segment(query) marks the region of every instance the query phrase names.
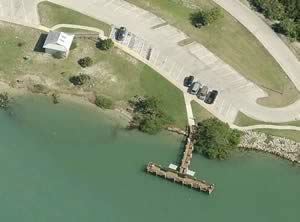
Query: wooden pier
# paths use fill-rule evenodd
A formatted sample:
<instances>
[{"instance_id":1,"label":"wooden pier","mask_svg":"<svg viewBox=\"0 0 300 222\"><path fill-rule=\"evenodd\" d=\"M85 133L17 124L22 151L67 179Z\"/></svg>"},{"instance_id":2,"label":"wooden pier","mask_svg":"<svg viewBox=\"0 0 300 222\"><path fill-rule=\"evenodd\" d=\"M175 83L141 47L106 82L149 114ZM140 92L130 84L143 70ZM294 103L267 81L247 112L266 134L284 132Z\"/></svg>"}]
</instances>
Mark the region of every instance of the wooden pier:
<instances>
[{"instance_id":1,"label":"wooden pier","mask_svg":"<svg viewBox=\"0 0 300 222\"><path fill-rule=\"evenodd\" d=\"M200 180L195 177L188 174L188 168L191 162L193 149L193 144L194 140L193 138L194 130L192 126L191 125L188 129L186 143L183 155L181 162L181 164L176 170L174 169L161 167L160 165L151 162L147 164L146 171L148 172L172 181L175 182L188 186L197 190L205 192L209 194L213 192L214 188L214 184L211 184L203 180Z\"/></svg>"}]
</instances>

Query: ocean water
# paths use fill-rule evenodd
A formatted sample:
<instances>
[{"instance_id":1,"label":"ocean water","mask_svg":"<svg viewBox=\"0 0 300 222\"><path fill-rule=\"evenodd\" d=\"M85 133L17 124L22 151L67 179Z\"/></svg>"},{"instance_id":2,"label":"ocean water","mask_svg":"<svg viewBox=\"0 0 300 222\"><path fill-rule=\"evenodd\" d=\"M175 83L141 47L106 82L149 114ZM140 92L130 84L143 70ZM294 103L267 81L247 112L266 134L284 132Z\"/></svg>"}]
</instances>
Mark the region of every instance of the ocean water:
<instances>
[{"instance_id":1,"label":"ocean water","mask_svg":"<svg viewBox=\"0 0 300 222\"><path fill-rule=\"evenodd\" d=\"M53 105L48 97L31 95L17 98L9 112L0 111L0 221L11 222L100 222L151 222L155 221L170 222L184 221L235 222L286 222L299 220L300 200L300 167L267 154L251 152L238 152L228 161L216 161L208 160L198 155L193 156L191 170L196 171L196 176L216 184L215 192L210 196L148 174L144 172L145 165L150 161L165 165L178 161L182 146L180 137L166 133L156 136L150 136L133 131L128 131L121 128L116 120L98 110L69 102Z\"/></svg>"}]
</instances>

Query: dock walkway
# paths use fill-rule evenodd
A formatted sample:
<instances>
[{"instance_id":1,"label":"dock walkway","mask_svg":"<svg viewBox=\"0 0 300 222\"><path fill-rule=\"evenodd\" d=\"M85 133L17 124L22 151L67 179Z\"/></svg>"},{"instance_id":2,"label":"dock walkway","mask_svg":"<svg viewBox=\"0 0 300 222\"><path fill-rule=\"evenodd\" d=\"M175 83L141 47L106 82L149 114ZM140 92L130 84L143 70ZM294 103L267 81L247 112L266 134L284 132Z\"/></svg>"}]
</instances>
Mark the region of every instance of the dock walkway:
<instances>
[{"instance_id":1,"label":"dock walkway","mask_svg":"<svg viewBox=\"0 0 300 222\"><path fill-rule=\"evenodd\" d=\"M161 167L160 165L151 162L147 164L146 171L148 172L172 181L175 182L188 186L197 190L205 192L209 194L213 192L214 188L214 184L211 184L203 180L198 179L195 177L188 174L188 168L190 165L192 157L193 147L193 140L194 130L193 126L189 126L187 134L189 136L187 136L185 148L181 162L181 164L176 170L174 169Z\"/></svg>"}]
</instances>

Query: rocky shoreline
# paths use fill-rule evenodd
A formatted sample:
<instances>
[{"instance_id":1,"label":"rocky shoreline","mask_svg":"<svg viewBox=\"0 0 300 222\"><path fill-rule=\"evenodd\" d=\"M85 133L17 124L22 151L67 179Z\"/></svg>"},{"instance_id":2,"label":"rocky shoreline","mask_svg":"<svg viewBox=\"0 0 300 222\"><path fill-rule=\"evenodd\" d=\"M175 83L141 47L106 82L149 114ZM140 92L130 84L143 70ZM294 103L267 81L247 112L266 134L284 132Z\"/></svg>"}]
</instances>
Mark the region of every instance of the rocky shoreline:
<instances>
[{"instance_id":1,"label":"rocky shoreline","mask_svg":"<svg viewBox=\"0 0 300 222\"><path fill-rule=\"evenodd\" d=\"M284 138L269 135L262 133L251 131L246 131L242 137L241 136L241 141L239 146L244 149L255 150L270 153L280 157L291 161L295 163L300 163L300 143Z\"/></svg>"}]
</instances>

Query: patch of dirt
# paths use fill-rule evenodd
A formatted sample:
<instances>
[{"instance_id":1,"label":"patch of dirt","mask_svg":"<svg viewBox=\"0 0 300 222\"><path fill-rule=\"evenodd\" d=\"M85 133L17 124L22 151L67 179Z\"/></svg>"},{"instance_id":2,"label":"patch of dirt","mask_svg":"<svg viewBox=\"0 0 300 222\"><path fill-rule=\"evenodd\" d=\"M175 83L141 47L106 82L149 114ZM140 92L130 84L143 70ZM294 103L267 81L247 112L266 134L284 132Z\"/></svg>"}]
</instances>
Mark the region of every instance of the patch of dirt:
<instances>
[{"instance_id":1,"label":"patch of dirt","mask_svg":"<svg viewBox=\"0 0 300 222\"><path fill-rule=\"evenodd\" d=\"M186 7L192 9L198 9L199 7L197 4L196 0L177 0L175 1L181 3Z\"/></svg>"},{"instance_id":2,"label":"patch of dirt","mask_svg":"<svg viewBox=\"0 0 300 222\"><path fill-rule=\"evenodd\" d=\"M113 71L109 64L103 63L99 63L89 67L82 69L81 68L81 72L86 74L92 77L101 83L110 82L117 82L118 80L116 76L114 74L113 76Z\"/></svg>"}]
</instances>

